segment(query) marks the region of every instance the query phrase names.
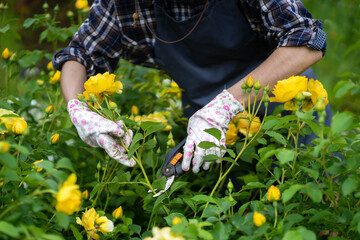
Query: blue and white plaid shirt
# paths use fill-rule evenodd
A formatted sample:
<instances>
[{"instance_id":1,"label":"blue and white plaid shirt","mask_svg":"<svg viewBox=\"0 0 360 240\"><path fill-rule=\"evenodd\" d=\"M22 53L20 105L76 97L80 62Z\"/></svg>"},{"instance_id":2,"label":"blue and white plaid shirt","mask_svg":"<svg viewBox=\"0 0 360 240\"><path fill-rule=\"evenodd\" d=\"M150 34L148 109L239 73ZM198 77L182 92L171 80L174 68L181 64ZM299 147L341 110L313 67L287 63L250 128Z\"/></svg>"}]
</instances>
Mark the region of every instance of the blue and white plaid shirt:
<instances>
[{"instance_id":1,"label":"blue and white plaid shirt","mask_svg":"<svg viewBox=\"0 0 360 240\"><path fill-rule=\"evenodd\" d=\"M67 47L54 54L53 64L56 69L61 70L63 63L70 60L78 61L86 67L88 76L108 71L113 72L117 66L119 59L122 58L134 64L157 68L154 58L154 49L155 38L145 25L144 16L151 29L156 29L156 24L153 5L153 0L137 0L137 8L143 17L139 17L137 25L133 26L133 14L135 10L134 0L95 0L89 12L89 16L81 26ZM326 48L326 35L322 29L322 24L319 20L313 19L311 13L305 9L300 0L239 0L239 4L251 27L260 37L264 38L276 48L286 46L304 46L325 52ZM202 11L206 0L166 0L165 8L169 15L178 20L184 20Z\"/></svg>"}]
</instances>

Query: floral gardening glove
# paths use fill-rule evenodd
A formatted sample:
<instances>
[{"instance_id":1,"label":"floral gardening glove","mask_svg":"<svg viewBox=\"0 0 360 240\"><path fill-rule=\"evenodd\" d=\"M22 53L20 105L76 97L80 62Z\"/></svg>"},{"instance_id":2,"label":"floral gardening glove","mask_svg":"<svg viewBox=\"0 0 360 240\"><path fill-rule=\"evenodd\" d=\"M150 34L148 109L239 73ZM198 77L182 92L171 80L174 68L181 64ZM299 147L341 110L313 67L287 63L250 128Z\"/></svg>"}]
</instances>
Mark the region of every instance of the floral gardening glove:
<instances>
[{"instance_id":1,"label":"floral gardening glove","mask_svg":"<svg viewBox=\"0 0 360 240\"><path fill-rule=\"evenodd\" d=\"M104 149L110 157L127 166L132 167L136 165L135 159L128 159L126 151L116 139L121 137L126 147L130 145L132 138L133 131L129 130L130 135L122 129L123 123L121 120L116 123L107 119L92 111L87 106L87 104L76 99L73 99L68 102L67 108L70 118L77 130L80 137L84 142L93 147L100 147Z\"/></svg>"},{"instance_id":2,"label":"floral gardening glove","mask_svg":"<svg viewBox=\"0 0 360 240\"><path fill-rule=\"evenodd\" d=\"M203 163L205 155L214 154L221 157L225 154L225 150L220 150L214 147L209 149L203 149L196 146L203 141L208 141L220 145L217 139L203 130L215 128L221 131L221 138L220 140L221 144L225 146L225 137L229 122L235 117L237 113L245 111L241 103L226 90L224 90L219 94L213 100L195 113L189 120L187 132L188 134L186 142L184 146L184 156L182 164L183 171L188 171L192 161L193 171L194 173L198 173L202 165L204 170L209 169L211 162L207 162Z\"/></svg>"}]
</instances>

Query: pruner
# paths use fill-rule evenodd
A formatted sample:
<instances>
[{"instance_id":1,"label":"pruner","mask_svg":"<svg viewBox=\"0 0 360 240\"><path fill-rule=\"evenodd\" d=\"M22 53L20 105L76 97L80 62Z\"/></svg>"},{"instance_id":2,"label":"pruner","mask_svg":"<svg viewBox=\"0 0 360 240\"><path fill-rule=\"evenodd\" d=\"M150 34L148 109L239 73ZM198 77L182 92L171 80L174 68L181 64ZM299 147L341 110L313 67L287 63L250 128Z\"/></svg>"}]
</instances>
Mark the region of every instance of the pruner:
<instances>
[{"instance_id":1,"label":"pruner","mask_svg":"<svg viewBox=\"0 0 360 240\"><path fill-rule=\"evenodd\" d=\"M165 160L163 164L162 170L159 177L160 178L163 176L167 177L166 178L165 190L161 190L157 193L152 196L154 197L158 197L169 189L174 181L175 177L177 177L181 176L184 172L181 166L181 163L183 159L183 147L186 141L186 138L183 140L177 145L168 151L166 155Z\"/></svg>"}]
</instances>

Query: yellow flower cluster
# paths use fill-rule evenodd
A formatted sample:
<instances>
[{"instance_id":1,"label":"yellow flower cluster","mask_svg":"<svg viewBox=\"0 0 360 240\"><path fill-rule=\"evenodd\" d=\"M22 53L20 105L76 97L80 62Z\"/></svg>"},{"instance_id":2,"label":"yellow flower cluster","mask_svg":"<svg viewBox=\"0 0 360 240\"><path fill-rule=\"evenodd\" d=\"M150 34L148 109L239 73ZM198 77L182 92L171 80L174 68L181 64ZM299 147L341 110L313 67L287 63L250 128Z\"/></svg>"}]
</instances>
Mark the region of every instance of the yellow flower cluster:
<instances>
[{"instance_id":1,"label":"yellow flower cluster","mask_svg":"<svg viewBox=\"0 0 360 240\"><path fill-rule=\"evenodd\" d=\"M153 237L148 237L143 240L185 240L185 239L182 235L171 232L171 228L169 227L164 227L160 229L159 227L154 227L152 230Z\"/></svg>"},{"instance_id":2,"label":"yellow flower cluster","mask_svg":"<svg viewBox=\"0 0 360 240\"><path fill-rule=\"evenodd\" d=\"M55 196L57 201L56 206L56 210L60 212L62 212L68 215L72 215L74 212L78 211L81 205L81 190L80 192L79 187L76 183L77 178L75 174L71 174L61 187L59 187L59 191L58 192Z\"/></svg>"},{"instance_id":3,"label":"yellow flower cluster","mask_svg":"<svg viewBox=\"0 0 360 240\"><path fill-rule=\"evenodd\" d=\"M261 123L259 117L255 117L251 122L251 125L250 122L248 112L245 111L245 112L237 114L235 118L230 122L228 126L229 128L226 133L226 144L234 144L239 138L238 132L239 133L240 133L245 136L246 136L248 132L248 137L250 137L259 130Z\"/></svg>"},{"instance_id":4,"label":"yellow flower cluster","mask_svg":"<svg viewBox=\"0 0 360 240\"><path fill-rule=\"evenodd\" d=\"M96 233L98 232L105 233L112 232L114 228L114 223L105 216L100 217L99 215L94 208L90 208L92 209L87 210L82 214L82 218L77 217L76 220L77 224L83 226L87 234L87 239L100 239L100 236Z\"/></svg>"},{"instance_id":5,"label":"yellow flower cluster","mask_svg":"<svg viewBox=\"0 0 360 240\"><path fill-rule=\"evenodd\" d=\"M304 99L302 103L302 107L303 111L308 111L313 108L320 99L324 99L324 104L327 105L328 103L328 96L327 92L324 88L320 81L312 79L308 80L305 76L293 76L287 79L279 81L275 86L273 91L274 97L270 97L270 102L277 102L284 103L284 108L287 110L296 110L297 106L297 102L296 98L299 98L299 95L303 95L305 99Z\"/></svg>"},{"instance_id":6,"label":"yellow flower cluster","mask_svg":"<svg viewBox=\"0 0 360 240\"><path fill-rule=\"evenodd\" d=\"M5 109L0 108L0 125L3 124L4 124L7 130L7 131L4 131L0 132L2 134L6 133L9 131L14 133L17 134L23 134L23 133L27 128L27 124L25 120L24 119L13 112ZM6 116L8 115L14 115L12 116Z\"/></svg>"},{"instance_id":7,"label":"yellow flower cluster","mask_svg":"<svg viewBox=\"0 0 360 240\"><path fill-rule=\"evenodd\" d=\"M168 124L168 122L165 116L169 115L169 112L165 111L166 112L155 112L150 114L146 116L137 116L133 118L133 120L139 123L148 121L151 122L160 122L166 126L163 130L164 131L170 131L172 128L172 126Z\"/></svg>"}]
</instances>

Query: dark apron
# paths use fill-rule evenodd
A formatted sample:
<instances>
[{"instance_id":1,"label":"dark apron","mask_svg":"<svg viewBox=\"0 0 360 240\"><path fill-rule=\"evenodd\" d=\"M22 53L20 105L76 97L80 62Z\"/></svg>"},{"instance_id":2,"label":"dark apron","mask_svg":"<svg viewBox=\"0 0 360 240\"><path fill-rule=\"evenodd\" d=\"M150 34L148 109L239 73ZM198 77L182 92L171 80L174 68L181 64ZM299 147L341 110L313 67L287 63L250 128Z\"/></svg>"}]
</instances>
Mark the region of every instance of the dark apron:
<instances>
[{"instance_id":1,"label":"dark apron","mask_svg":"<svg viewBox=\"0 0 360 240\"><path fill-rule=\"evenodd\" d=\"M189 117L209 102L224 89L229 88L248 74L259 65L272 53L273 49L264 39L258 37L252 29L240 8L238 0L209 0L205 14L196 28L188 37L177 43L169 44L156 40L154 49L155 53L155 60L159 66L185 91L182 95L182 100L185 116ZM157 27L156 32L157 36L164 40L171 41L179 39L189 32L191 28L195 25L201 13L199 13L183 21L178 21L171 17L163 8L163 0L155 0L154 7ZM310 68L304 74L310 78L316 78ZM271 114L276 104L269 104L268 112Z\"/></svg>"}]
</instances>

